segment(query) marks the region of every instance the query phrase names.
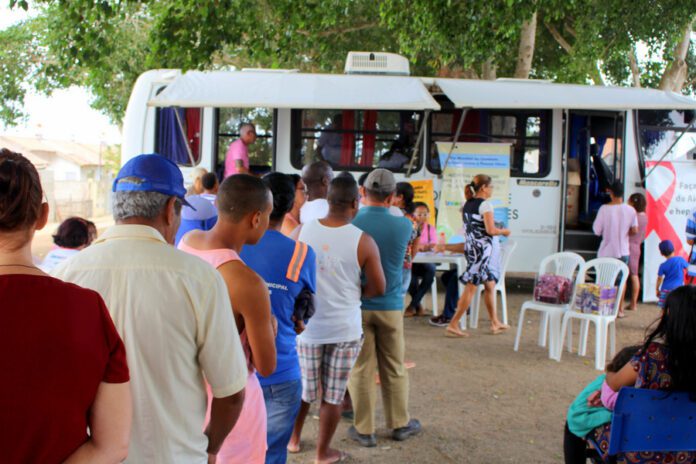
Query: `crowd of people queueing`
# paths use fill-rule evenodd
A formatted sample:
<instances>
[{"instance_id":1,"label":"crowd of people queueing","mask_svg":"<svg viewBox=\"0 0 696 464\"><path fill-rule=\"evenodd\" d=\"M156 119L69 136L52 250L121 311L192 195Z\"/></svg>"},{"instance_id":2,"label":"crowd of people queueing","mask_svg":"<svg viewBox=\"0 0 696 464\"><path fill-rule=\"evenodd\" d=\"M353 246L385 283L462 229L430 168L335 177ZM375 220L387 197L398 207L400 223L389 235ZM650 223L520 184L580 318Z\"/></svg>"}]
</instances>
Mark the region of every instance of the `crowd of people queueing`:
<instances>
[{"instance_id":1,"label":"crowd of people queueing","mask_svg":"<svg viewBox=\"0 0 696 464\"><path fill-rule=\"evenodd\" d=\"M40 268L30 253L34 233L47 225L48 210L36 168L22 155L3 149L0 155L0 294L9 312L4 312L2 370L19 381L7 384L0 404L3 433L0 446L9 462L286 462L288 451L299 451L304 420L312 402L320 402L316 463L343 461L346 454L330 446L349 391L354 417L348 436L364 447L376 447L376 371L379 375L386 423L394 440L403 441L421 432L421 423L408 414L409 382L404 360L403 297L410 284L411 261L420 240L418 221L398 207L412 208L413 192L398 185L390 171L376 168L358 184L350 175L334 176L327 162L308 165L300 178L273 172L261 178L246 174L233 174L220 183L214 177L201 175L197 194L187 195L180 169L161 155L138 155L123 166L113 184L112 202L115 224L95 239L95 225L78 218L67 219L53 238L56 245Z\"/></svg>"}]
</instances>

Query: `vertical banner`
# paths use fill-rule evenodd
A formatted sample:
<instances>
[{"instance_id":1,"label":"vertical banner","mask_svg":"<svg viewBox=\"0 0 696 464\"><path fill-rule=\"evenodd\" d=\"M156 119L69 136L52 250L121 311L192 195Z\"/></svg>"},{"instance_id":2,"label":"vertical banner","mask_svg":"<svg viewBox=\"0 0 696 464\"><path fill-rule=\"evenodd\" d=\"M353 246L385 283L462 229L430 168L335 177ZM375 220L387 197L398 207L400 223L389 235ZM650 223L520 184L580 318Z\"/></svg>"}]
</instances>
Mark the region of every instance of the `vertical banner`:
<instances>
[{"instance_id":1,"label":"vertical banner","mask_svg":"<svg viewBox=\"0 0 696 464\"><path fill-rule=\"evenodd\" d=\"M494 216L496 221L507 227L508 219L510 164L511 145L502 143L456 143L443 174L437 224L438 233L444 232L449 242L463 242L462 220L461 209L465 202L464 190L477 174L485 174L491 177L494 185L493 195L490 200L495 208ZM440 165L444 166L452 144L448 142L437 142Z\"/></svg>"},{"instance_id":2,"label":"vertical banner","mask_svg":"<svg viewBox=\"0 0 696 464\"><path fill-rule=\"evenodd\" d=\"M648 223L644 245L643 292L643 301L652 302L657 301L656 292L656 284L658 268L665 259L660 253L658 247L660 241L669 239L673 242L675 249L675 254L687 258L691 248L686 242L685 232L687 219L696 206L696 164L692 161L660 162L655 169L646 180L646 192ZM646 162L646 173L650 171L658 163L654 162Z\"/></svg>"},{"instance_id":3,"label":"vertical banner","mask_svg":"<svg viewBox=\"0 0 696 464\"><path fill-rule=\"evenodd\" d=\"M429 223L435 227L435 219L436 215L434 199L434 187L432 178L427 180L413 180L409 181L414 190L414 202L422 202L428 205L430 212Z\"/></svg>"}]
</instances>

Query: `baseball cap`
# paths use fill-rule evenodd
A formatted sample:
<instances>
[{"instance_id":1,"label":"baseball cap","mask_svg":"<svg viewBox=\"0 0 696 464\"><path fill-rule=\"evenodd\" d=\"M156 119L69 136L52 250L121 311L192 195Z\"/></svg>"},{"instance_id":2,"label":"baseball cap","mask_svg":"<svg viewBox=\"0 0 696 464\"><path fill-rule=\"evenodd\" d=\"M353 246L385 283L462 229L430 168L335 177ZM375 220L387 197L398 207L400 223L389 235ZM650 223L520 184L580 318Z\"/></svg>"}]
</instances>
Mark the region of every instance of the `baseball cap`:
<instances>
[{"instance_id":1,"label":"baseball cap","mask_svg":"<svg viewBox=\"0 0 696 464\"><path fill-rule=\"evenodd\" d=\"M363 185L367 190L376 191L382 193L392 193L396 188L396 182L392 172L383 168L377 168L369 173Z\"/></svg>"},{"instance_id":2,"label":"baseball cap","mask_svg":"<svg viewBox=\"0 0 696 464\"><path fill-rule=\"evenodd\" d=\"M194 209L185 198L186 192L184 185L183 175L176 164L161 155L153 153L154 154L141 154L131 159L122 167L113 183L112 191L143 191L156 192L177 197L185 205ZM133 177L140 179L141 183L120 182L123 178Z\"/></svg>"},{"instance_id":3,"label":"baseball cap","mask_svg":"<svg viewBox=\"0 0 696 464\"><path fill-rule=\"evenodd\" d=\"M674 252L674 246L671 240L664 240L659 243L659 247L660 253L664 256L666 256Z\"/></svg>"}]
</instances>

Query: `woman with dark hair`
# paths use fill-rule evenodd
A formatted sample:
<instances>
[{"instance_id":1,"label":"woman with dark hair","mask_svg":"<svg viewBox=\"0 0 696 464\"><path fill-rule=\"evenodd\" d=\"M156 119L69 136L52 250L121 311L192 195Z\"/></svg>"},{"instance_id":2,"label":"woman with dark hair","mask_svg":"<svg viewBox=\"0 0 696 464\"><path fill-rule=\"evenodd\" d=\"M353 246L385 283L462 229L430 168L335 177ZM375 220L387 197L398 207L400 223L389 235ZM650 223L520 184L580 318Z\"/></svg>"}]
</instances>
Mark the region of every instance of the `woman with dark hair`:
<instances>
[{"instance_id":1,"label":"woman with dark hair","mask_svg":"<svg viewBox=\"0 0 696 464\"><path fill-rule=\"evenodd\" d=\"M42 201L43 194L38 173L32 164L20 154L2 148L0 152L0 320L0 371L6 374L0 388L0 448L4 462L40 463L77 462L120 462L127 457L131 418L131 399L125 349L102 299L98 293L52 278L32 264L31 245L35 232L45 226L48 218L48 204Z\"/></svg>"},{"instance_id":2,"label":"woman with dark hair","mask_svg":"<svg viewBox=\"0 0 696 464\"><path fill-rule=\"evenodd\" d=\"M606 382L611 391L618 392L623 386L672 391L686 391L696 395L696 316L696 286L683 286L674 290L668 295L664 310L656 326L647 336L641 350L624 366L617 373L607 373ZM617 456L617 463L688 463L696 462L696 451L665 451L656 452L625 453ZM599 446L598 453L604 453L608 450L611 431L610 423L597 428L589 434ZM588 398L588 403L601 406L600 392L598 391ZM566 458L566 462L585 462L584 454L576 459Z\"/></svg>"},{"instance_id":3,"label":"woman with dark hair","mask_svg":"<svg viewBox=\"0 0 696 464\"><path fill-rule=\"evenodd\" d=\"M286 463L287 447L300 406L302 389L299 360L296 348L296 337L304 328L304 321L294 317L296 304L308 299L315 292L316 258L312 249L303 243L297 242L282 234L281 229L289 213L296 205L297 181L291 176L280 173L270 173L263 177L264 182L273 194L273 206L267 231L256 245L245 245L240 256L247 265L264 279L271 291L271 310L277 321L277 333L275 341L277 356L276 371L268 377L258 376L263 392L267 414L267 444L266 463Z\"/></svg>"},{"instance_id":4,"label":"woman with dark hair","mask_svg":"<svg viewBox=\"0 0 696 464\"><path fill-rule=\"evenodd\" d=\"M636 210L637 214L637 232L629 237L629 261L628 263L630 275L631 289L631 299L629 307L624 308L628 310L636 310L640 289L640 285L639 266L641 254L641 245L645 238L648 220L646 213L646 199L644 195L640 193L634 193L629 197L628 204Z\"/></svg>"},{"instance_id":5,"label":"woman with dark hair","mask_svg":"<svg viewBox=\"0 0 696 464\"><path fill-rule=\"evenodd\" d=\"M54 244L57 246L49 252L44 259L40 267L44 272L49 273L59 264L91 244L94 238L94 233L91 229L88 221L79 217L71 217L62 222L53 238Z\"/></svg>"},{"instance_id":6,"label":"woman with dark hair","mask_svg":"<svg viewBox=\"0 0 696 464\"><path fill-rule=\"evenodd\" d=\"M411 184L407 182L397 182L396 188L392 202L392 206L400 209L404 216L408 218L412 224L412 233L411 238L408 244L403 267L402 282L403 292L406 293L409 288L412 276L411 272L413 263L412 262L417 252L417 246L420 235L420 231L418 223L413 215L415 209L414 202L415 193ZM409 305L404 314L405 317L411 317L417 314L420 315L415 307Z\"/></svg>"},{"instance_id":7,"label":"woman with dark hair","mask_svg":"<svg viewBox=\"0 0 696 464\"><path fill-rule=\"evenodd\" d=\"M300 224L300 210L306 200L306 187L301 177L297 174L286 175L291 179L294 186L294 200L290 210L285 215L282 222L281 231L284 235L289 236Z\"/></svg>"},{"instance_id":8,"label":"woman with dark hair","mask_svg":"<svg viewBox=\"0 0 696 464\"><path fill-rule=\"evenodd\" d=\"M494 264L490 261L494 251L493 236L509 236L509 229L496 227L494 220L494 207L488 200L492 197L493 186L491 177L481 174L475 176L471 183L466 186L465 192L466 202L463 209L463 219L466 229L465 252L467 263L467 270L458 278L466 285L457 305L457 311L447 327L445 335L449 337L467 337L466 333L459 328L459 321L471 304L478 285L485 285L484 299L490 319L492 334L498 334L510 327L498 320L495 305L495 287L498 277Z\"/></svg>"}]
</instances>

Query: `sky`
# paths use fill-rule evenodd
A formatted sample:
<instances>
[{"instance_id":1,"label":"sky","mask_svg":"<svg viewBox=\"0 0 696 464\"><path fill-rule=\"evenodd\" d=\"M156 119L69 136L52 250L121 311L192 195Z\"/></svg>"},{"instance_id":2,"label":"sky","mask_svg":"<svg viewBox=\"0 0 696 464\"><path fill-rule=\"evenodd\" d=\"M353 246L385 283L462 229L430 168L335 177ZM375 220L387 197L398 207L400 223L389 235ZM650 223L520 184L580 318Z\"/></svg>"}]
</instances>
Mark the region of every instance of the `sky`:
<instances>
[{"instance_id":1,"label":"sky","mask_svg":"<svg viewBox=\"0 0 696 464\"><path fill-rule=\"evenodd\" d=\"M103 142L110 144L118 144L121 140L120 128L110 123L107 117L89 106L91 95L87 90L79 87L72 87L68 89L55 91L50 97L34 94L28 94L25 103L24 113L28 115L27 120L13 127L6 127L0 124L0 135L42 136L47 139L71 140L79 142L97 144ZM24 19L31 15L31 9L28 13L18 8L9 9L7 0L0 0L0 30Z\"/></svg>"}]
</instances>

